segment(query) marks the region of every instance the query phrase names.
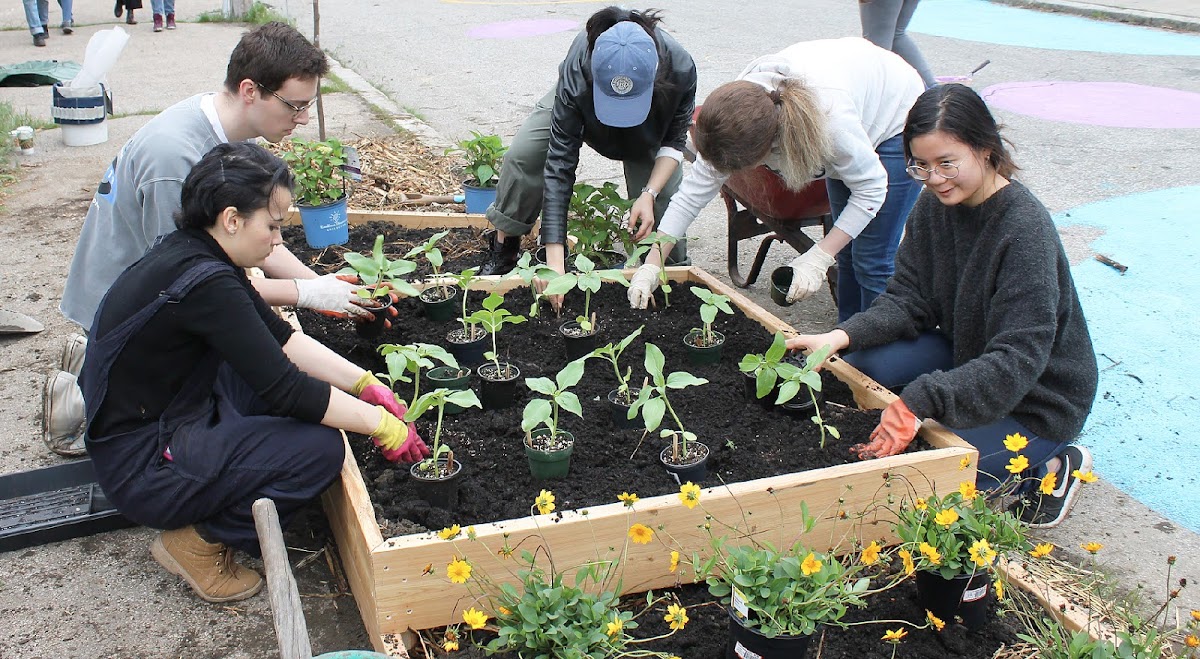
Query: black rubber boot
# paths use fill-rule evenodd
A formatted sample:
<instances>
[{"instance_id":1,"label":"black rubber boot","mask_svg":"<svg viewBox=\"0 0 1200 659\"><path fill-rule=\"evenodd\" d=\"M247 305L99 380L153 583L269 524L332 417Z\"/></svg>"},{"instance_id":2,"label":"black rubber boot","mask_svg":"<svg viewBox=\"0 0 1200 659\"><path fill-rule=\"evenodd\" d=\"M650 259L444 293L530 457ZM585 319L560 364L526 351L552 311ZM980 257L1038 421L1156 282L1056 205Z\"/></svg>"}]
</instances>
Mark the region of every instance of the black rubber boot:
<instances>
[{"instance_id":1,"label":"black rubber boot","mask_svg":"<svg viewBox=\"0 0 1200 659\"><path fill-rule=\"evenodd\" d=\"M495 232L490 237L490 249L488 258L480 270L480 275L502 275L507 274L515 267L519 257L521 236L507 236L502 244L497 242Z\"/></svg>"}]
</instances>

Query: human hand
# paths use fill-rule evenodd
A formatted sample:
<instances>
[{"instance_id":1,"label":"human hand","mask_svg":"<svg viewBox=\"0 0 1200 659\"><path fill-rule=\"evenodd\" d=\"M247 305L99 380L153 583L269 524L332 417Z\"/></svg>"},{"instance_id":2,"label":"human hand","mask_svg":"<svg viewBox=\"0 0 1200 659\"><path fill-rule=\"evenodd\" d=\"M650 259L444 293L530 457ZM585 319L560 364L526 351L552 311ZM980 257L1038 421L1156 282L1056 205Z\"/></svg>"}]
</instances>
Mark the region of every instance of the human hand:
<instances>
[{"instance_id":1,"label":"human hand","mask_svg":"<svg viewBox=\"0 0 1200 659\"><path fill-rule=\"evenodd\" d=\"M310 279L294 279L297 290L297 307L348 316L361 317L370 316L369 312L357 303L361 300L356 292L359 286L333 274L328 274Z\"/></svg>"},{"instance_id":2,"label":"human hand","mask_svg":"<svg viewBox=\"0 0 1200 659\"><path fill-rule=\"evenodd\" d=\"M785 345L788 351L802 351L811 353L826 346L831 348L826 360L830 357L834 356L849 346L849 338L845 331L838 328L827 333L800 335L787 339ZM823 362L813 369L818 371L825 364Z\"/></svg>"},{"instance_id":3,"label":"human hand","mask_svg":"<svg viewBox=\"0 0 1200 659\"><path fill-rule=\"evenodd\" d=\"M393 415L382 406L377 406L381 414L380 423L371 436L373 442L382 449L383 456L389 461L396 462L415 463L429 456L431 452L416 431L415 424L411 423L406 425L401 419ZM405 409L401 403L400 408Z\"/></svg>"},{"instance_id":4,"label":"human hand","mask_svg":"<svg viewBox=\"0 0 1200 659\"><path fill-rule=\"evenodd\" d=\"M553 277L546 277L551 271L556 275L561 275L565 273L565 258L563 245L551 243L546 246L547 267L539 269L532 283L539 296L543 293ZM551 305L557 316L560 312L565 295L547 295L547 300Z\"/></svg>"},{"instance_id":5,"label":"human hand","mask_svg":"<svg viewBox=\"0 0 1200 659\"><path fill-rule=\"evenodd\" d=\"M627 296L631 308L640 309L646 308L654 290L658 287L660 274L662 269L657 265L650 263L645 263L638 268L631 280Z\"/></svg>"},{"instance_id":6,"label":"human hand","mask_svg":"<svg viewBox=\"0 0 1200 659\"><path fill-rule=\"evenodd\" d=\"M655 221L654 206L655 198L648 194L644 193L637 198L630 210L627 225L629 231L633 234L634 240L642 240L653 230Z\"/></svg>"},{"instance_id":7,"label":"human hand","mask_svg":"<svg viewBox=\"0 0 1200 659\"><path fill-rule=\"evenodd\" d=\"M817 245L813 245L808 251L792 260L790 264L793 270L793 279L786 298L789 303L806 299L818 291L825 283L827 270L836 263L834 257L829 255Z\"/></svg>"},{"instance_id":8,"label":"human hand","mask_svg":"<svg viewBox=\"0 0 1200 659\"><path fill-rule=\"evenodd\" d=\"M921 423L901 399L897 398L882 413L880 423L871 434L869 443L852 446L851 451L857 454L860 459L881 458L899 454L903 452L913 440Z\"/></svg>"}]
</instances>

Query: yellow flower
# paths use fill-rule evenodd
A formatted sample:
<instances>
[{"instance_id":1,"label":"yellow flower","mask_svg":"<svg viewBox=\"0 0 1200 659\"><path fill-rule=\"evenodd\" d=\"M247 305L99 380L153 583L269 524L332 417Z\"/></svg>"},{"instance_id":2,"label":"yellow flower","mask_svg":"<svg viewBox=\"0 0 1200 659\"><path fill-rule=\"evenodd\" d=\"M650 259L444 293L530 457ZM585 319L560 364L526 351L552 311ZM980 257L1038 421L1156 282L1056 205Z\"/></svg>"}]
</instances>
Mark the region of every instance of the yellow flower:
<instances>
[{"instance_id":1,"label":"yellow flower","mask_svg":"<svg viewBox=\"0 0 1200 659\"><path fill-rule=\"evenodd\" d=\"M1054 550L1054 545L1050 543L1042 543L1035 546L1033 550L1030 551L1030 555L1036 558L1042 558L1047 556Z\"/></svg>"},{"instance_id":2,"label":"yellow flower","mask_svg":"<svg viewBox=\"0 0 1200 659\"><path fill-rule=\"evenodd\" d=\"M979 567L990 565L995 559L998 553L992 549L986 539L980 539L973 543L968 551L971 558Z\"/></svg>"},{"instance_id":3,"label":"yellow flower","mask_svg":"<svg viewBox=\"0 0 1200 659\"><path fill-rule=\"evenodd\" d=\"M628 533L631 540L636 544L649 544L653 538L653 531L648 527L640 523L636 523L629 528Z\"/></svg>"},{"instance_id":4,"label":"yellow flower","mask_svg":"<svg viewBox=\"0 0 1200 659\"><path fill-rule=\"evenodd\" d=\"M1023 455L1017 455L1016 457L1012 458L1006 468L1011 473L1018 474L1029 468L1029 460Z\"/></svg>"},{"instance_id":5,"label":"yellow flower","mask_svg":"<svg viewBox=\"0 0 1200 659\"><path fill-rule=\"evenodd\" d=\"M1099 479L1092 471L1082 472L1077 469L1072 472L1072 475L1084 483L1093 483Z\"/></svg>"},{"instance_id":6,"label":"yellow flower","mask_svg":"<svg viewBox=\"0 0 1200 659\"><path fill-rule=\"evenodd\" d=\"M620 634L624 628L624 625L620 618L619 614L614 614L613 620L606 625L606 634L611 637Z\"/></svg>"},{"instance_id":7,"label":"yellow flower","mask_svg":"<svg viewBox=\"0 0 1200 659\"><path fill-rule=\"evenodd\" d=\"M639 497L635 494L626 492L622 492L618 497L619 501L623 502L625 507L630 508L639 501Z\"/></svg>"},{"instance_id":8,"label":"yellow flower","mask_svg":"<svg viewBox=\"0 0 1200 659\"><path fill-rule=\"evenodd\" d=\"M695 507L699 501L701 492L699 486L689 481L680 486L679 498L687 508L691 509Z\"/></svg>"},{"instance_id":9,"label":"yellow flower","mask_svg":"<svg viewBox=\"0 0 1200 659\"><path fill-rule=\"evenodd\" d=\"M670 555L670 560L669 571L674 572L678 569L680 558L680 553L677 551L672 551Z\"/></svg>"},{"instance_id":10,"label":"yellow flower","mask_svg":"<svg viewBox=\"0 0 1200 659\"><path fill-rule=\"evenodd\" d=\"M881 640L895 644L897 644L907 635L907 631L902 628L894 630L887 630Z\"/></svg>"},{"instance_id":11,"label":"yellow flower","mask_svg":"<svg viewBox=\"0 0 1200 659\"><path fill-rule=\"evenodd\" d=\"M1193 620L1198 621L1200 621L1200 610L1192 610L1190 613Z\"/></svg>"},{"instance_id":12,"label":"yellow flower","mask_svg":"<svg viewBox=\"0 0 1200 659\"><path fill-rule=\"evenodd\" d=\"M959 491L964 501L972 501L976 498L978 494L975 482L965 481L960 483L959 487Z\"/></svg>"},{"instance_id":13,"label":"yellow flower","mask_svg":"<svg viewBox=\"0 0 1200 659\"><path fill-rule=\"evenodd\" d=\"M1042 478L1039 487L1041 494L1048 496L1052 494L1057 486L1057 473L1051 472Z\"/></svg>"},{"instance_id":14,"label":"yellow flower","mask_svg":"<svg viewBox=\"0 0 1200 659\"><path fill-rule=\"evenodd\" d=\"M870 566L878 562L881 549L877 541L872 541L869 545L862 550L861 557L862 564Z\"/></svg>"},{"instance_id":15,"label":"yellow flower","mask_svg":"<svg viewBox=\"0 0 1200 659\"><path fill-rule=\"evenodd\" d=\"M927 510L927 501L923 498L917 498L914 503L914 507L918 510L924 511Z\"/></svg>"},{"instance_id":16,"label":"yellow flower","mask_svg":"<svg viewBox=\"0 0 1200 659\"><path fill-rule=\"evenodd\" d=\"M676 604L672 604L668 606L668 612L664 619L668 624L671 630L676 631L684 629L689 619L687 615L686 608Z\"/></svg>"},{"instance_id":17,"label":"yellow flower","mask_svg":"<svg viewBox=\"0 0 1200 659\"><path fill-rule=\"evenodd\" d=\"M898 553L903 562L903 565L906 575L914 574L915 568L911 553L907 550L902 549Z\"/></svg>"},{"instance_id":18,"label":"yellow flower","mask_svg":"<svg viewBox=\"0 0 1200 659\"><path fill-rule=\"evenodd\" d=\"M970 466L971 460L969 456L964 456L960 461L959 466L959 470L964 470Z\"/></svg>"},{"instance_id":19,"label":"yellow flower","mask_svg":"<svg viewBox=\"0 0 1200 659\"><path fill-rule=\"evenodd\" d=\"M931 545L923 541L919 546L920 551L928 560L932 565L939 565L941 561L941 556L937 549Z\"/></svg>"},{"instance_id":20,"label":"yellow flower","mask_svg":"<svg viewBox=\"0 0 1200 659\"><path fill-rule=\"evenodd\" d=\"M1004 441L1004 444L1007 449L1012 452L1017 453L1025 448L1028 444L1028 439L1019 433L1014 433L1016 434L1007 435Z\"/></svg>"},{"instance_id":21,"label":"yellow flower","mask_svg":"<svg viewBox=\"0 0 1200 659\"><path fill-rule=\"evenodd\" d=\"M512 614L511 610L506 607L503 606L499 606L497 610L501 615L505 615L506 616Z\"/></svg>"},{"instance_id":22,"label":"yellow flower","mask_svg":"<svg viewBox=\"0 0 1200 659\"><path fill-rule=\"evenodd\" d=\"M473 607L463 612L462 616L465 623L472 629L482 629L486 624L487 616L484 612L478 611Z\"/></svg>"},{"instance_id":23,"label":"yellow flower","mask_svg":"<svg viewBox=\"0 0 1200 659\"><path fill-rule=\"evenodd\" d=\"M801 565L801 570L806 577L821 571L823 563L815 558L815 554L810 552L803 561Z\"/></svg>"},{"instance_id":24,"label":"yellow flower","mask_svg":"<svg viewBox=\"0 0 1200 659\"><path fill-rule=\"evenodd\" d=\"M993 584L997 599L999 600L1003 600L1005 596L1005 590L1004 583L998 579L993 582Z\"/></svg>"},{"instance_id":25,"label":"yellow flower","mask_svg":"<svg viewBox=\"0 0 1200 659\"><path fill-rule=\"evenodd\" d=\"M476 531L474 525L467 527L466 531L468 539L474 541L477 537Z\"/></svg>"},{"instance_id":26,"label":"yellow flower","mask_svg":"<svg viewBox=\"0 0 1200 659\"><path fill-rule=\"evenodd\" d=\"M1200 647L1200 638L1194 635L1189 634L1185 639L1185 644L1190 648L1195 648Z\"/></svg>"},{"instance_id":27,"label":"yellow flower","mask_svg":"<svg viewBox=\"0 0 1200 659\"><path fill-rule=\"evenodd\" d=\"M445 528L438 532L439 537L444 540L451 540L460 534L460 526L456 524L449 527Z\"/></svg>"},{"instance_id":28,"label":"yellow flower","mask_svg":"<svg viewBox=\"0 0 1200 659\"><path fill-rule=\"evenodd\" d=\"M1083 549L1094 555L1100 551L1103 547L1102 543L1092 542L1088 542L1081 545Z\"/></svg>"},{"instance_id":29,"label":"yellow flower","mask_svg":"<svg viewBox=\"0 0 1200 659\"><path fill-rule=\"evenodd\" d=\"M456 640L449 640L444 642L443 646L443 650L447 652L453 652L459 650L459 642Z\"/></svg>"},{"instance_id":30,"label":"yellow flower","mask_svg":"<svg viewBox=\"0 0 1200 659\"><path fill-rule=\"evenodd\" d=\"M555 510L555 497L550 491L542 489L535 500L535 506L540 514L548 514L554 510Z\"/></svg>"},{"instance_id":31,"label":"yellow flower","mask_svg":"<svg viewBox=\"0 0 1200 659\"><path fill-rule=\"evenodd\" d=\"M451 582L458 584L463 584L471 577L472 568L469 563L456 557L452 562L448 564L447 571L447 575Z\"/></svg>"},{"instance_id":32,"label":"yellow flower","mask_svg":"<svg viewBox=\"0 0 1200 659\"><path fill-rule=\"evenodd\" d=\"M959 519L959 514L952 508L938 512L934 517L934 521L938 524L948 528L952 525Z\"/></svg>"},{"instance_id":33,"label":"yellow flower","mask_svg":"<svg viewBox=\"0 0 1200 659\"><path fill-rule=\"evenodd\" d=\"M929 610L927 610L927 619L930 624L934 627L936 631L942 631L945 626L945 622L941 619L936 616Z\"/></svg>"}]
</instances>

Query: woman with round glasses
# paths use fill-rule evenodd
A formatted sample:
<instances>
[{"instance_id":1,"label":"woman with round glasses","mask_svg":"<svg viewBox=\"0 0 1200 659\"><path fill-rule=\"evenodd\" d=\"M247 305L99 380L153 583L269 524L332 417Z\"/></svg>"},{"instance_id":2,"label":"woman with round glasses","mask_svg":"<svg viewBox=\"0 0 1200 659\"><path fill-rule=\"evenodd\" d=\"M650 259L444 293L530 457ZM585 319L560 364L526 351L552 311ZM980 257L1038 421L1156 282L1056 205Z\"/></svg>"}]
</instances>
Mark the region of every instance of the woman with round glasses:
<instances>
[{"instance_id":1,"label":"woman with round glasses","mask_svg":"<svg viewBox=\"0 0 1200 659\"><path fill-rule=\"evenodd\" d=\"M993 490L1016 473L1042 485L1021 500L1021 516L1034 527L1054 527L1065 517L1077 493L1081 475L1092 470L1088 449L1071 444L1080 434L1097 390L1098 372L1091 340L1063 247L1047 210L1026 187L1012 178L1016 169L987 106L971 88L951 83L924 92L909 113L903 136L910 174L926 186L909 217L904 240L897 254L895 275L869 309L841 323L832 332L789 339L788 348L813 350L829 344L836 351L852 351L844 359L901 396L887 407L868 444L853 447L862 459L902 453L913 439L922 419L936 419L979 449L979 488Z\"/></svg>"}]
</instances>

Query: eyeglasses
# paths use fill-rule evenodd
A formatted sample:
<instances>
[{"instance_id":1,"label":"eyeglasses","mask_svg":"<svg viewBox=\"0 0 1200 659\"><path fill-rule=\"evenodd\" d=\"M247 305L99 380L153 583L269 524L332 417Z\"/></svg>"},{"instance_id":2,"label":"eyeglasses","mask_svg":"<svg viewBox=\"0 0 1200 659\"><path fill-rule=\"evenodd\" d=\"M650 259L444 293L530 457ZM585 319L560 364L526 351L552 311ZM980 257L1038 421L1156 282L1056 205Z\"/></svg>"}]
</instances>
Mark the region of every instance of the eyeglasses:
<instances>
[{"instance_id":1,"label":"eyeglasses","mask_svg":"<svg viewBox=\"0 0 1200 659\"><path fill-rule=\"evenodd\" d=\"M959 174L959 168L955 163L949 162L943 162L930 169L915 165L911 165L906 168L907 173L914 179L921 181L926 181L935 173L947 180L956 178Z\"/></svg>"},{"instance_id":2,"label":"eyeglasses","mask_svg":"<svg viewBox=\"0 0 1200 659\"><path fill-rule=\"evenodd\" d=\"M273 96L281 102L291 110L293 114L293 119L309 109L316 103L315 99L307 104L301 106L297 106L292 103L264 85L256 82L255 84L260 88Z\"/></svg>"}]
</instances>

